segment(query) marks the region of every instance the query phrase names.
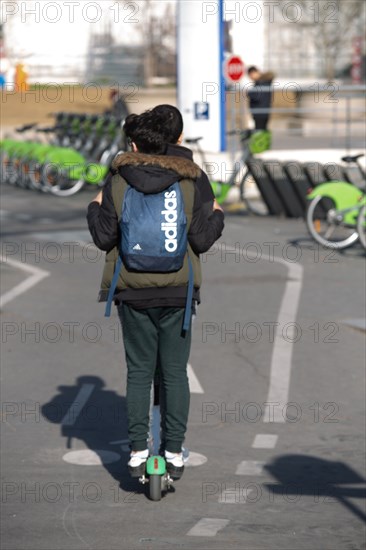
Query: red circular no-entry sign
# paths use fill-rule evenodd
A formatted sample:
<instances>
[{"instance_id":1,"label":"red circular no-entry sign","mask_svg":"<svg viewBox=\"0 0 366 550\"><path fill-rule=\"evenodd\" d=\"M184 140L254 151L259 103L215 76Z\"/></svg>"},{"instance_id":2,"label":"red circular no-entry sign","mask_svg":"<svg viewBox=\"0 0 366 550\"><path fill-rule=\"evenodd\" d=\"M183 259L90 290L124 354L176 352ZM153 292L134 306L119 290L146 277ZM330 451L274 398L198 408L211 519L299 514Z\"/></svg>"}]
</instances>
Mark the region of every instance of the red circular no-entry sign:
<instances>
[{"instance_id":1,"label":"red circular no-entry sign","mask_svg":"<svg viewBox=\"0 0 366 550\"><path fill-rule=\"evenodd\" d=\"M231 56L226 62L226 70L225 70L227 78L231 81L236 82L240 80L244 76L245 68L244 64L242 60L239 56Z\"/></svg>"}]
</instances>

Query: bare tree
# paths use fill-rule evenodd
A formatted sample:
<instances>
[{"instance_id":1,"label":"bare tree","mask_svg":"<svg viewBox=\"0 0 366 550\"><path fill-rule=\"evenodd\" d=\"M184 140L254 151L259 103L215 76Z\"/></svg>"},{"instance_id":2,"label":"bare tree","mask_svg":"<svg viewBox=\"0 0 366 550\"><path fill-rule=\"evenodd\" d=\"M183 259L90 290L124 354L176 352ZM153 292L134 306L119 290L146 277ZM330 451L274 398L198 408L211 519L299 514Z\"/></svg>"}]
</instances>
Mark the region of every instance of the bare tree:
<instances>
[{"instance_id":1,"label":"bare tree","mask_svg":"<svg viewBox=\"0 0 366 550\"><path fill-rule=\"evenodd\" d=\"M172 71L175 72L172 68L172 59L175 58L176 44L176 35L175 12L174 6L168 3L157 2L153 0L139 0L132 2L128 0L117 0L126 7L130 4L134 4L138 9L135 17L138 19L137 30L144 48L144 72L145 82L148 84L153 76L172 76Z\"/></svg>"},{"instance_id":2,"label":"bare tree","mask_svg":"<svg viewBox=\"0 0 366 550\"><path fill-rule=\"evenodd\" d=\"M362 35L365 22L365 9L366 3L362 0L297 0L291 4L286 0L280 0L279 10L286 10L286 18L290 21L290 25L296 25L308 30L307 36L312 42L322 61L324 76L330 81L335 78L337 61L340 57L344 57L344 51L350 52L352 39L358 34Z\"/></svg>"}]
</instances>

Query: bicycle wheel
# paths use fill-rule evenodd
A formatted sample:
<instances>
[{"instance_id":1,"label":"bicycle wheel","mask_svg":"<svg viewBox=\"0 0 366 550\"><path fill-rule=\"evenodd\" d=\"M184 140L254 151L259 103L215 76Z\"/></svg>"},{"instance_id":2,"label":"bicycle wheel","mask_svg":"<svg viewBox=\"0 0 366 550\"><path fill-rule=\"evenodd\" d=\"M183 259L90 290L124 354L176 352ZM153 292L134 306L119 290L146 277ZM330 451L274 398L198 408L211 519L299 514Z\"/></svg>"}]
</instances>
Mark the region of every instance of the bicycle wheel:
<instances>
[{"instance_id":1,"label":"bicycle wheel","mask_svg":"<svg viewBox=\"0 0 366 550\"><path fill-rule=\"evenodd\" d=\"M161 500L162 492L162 477L163 476L154 474L149 476L149 496L150 500L155 501L159 501Z\"/></svg>"},{"instance_id":2,"label":"bicycle wheel","mask_svg":"<svg viewBox=\"0 0 366 550\"><path fill-rule=\"evenodd\" d=\"M357 221L357 230L360 242L365 250L366 250L366 205L364 205L361 209L358 216Z\"/></svg>"},{"instance_id":3,"label":"bicycle wheel","mask_svg":"<svg viewBox=\"0 0 366 550\"><path fill-rule=\"evenodd\" d=\"M28 160L22 160L20 161L19 170L19 175L21 183L19 185L24 188L28 189L32 189L33 188L29 173L30 171L30 164Z\"/></svg>"},{"instance_id":4,"label":"bicycle wheel","mask_svg":"<svg viewBox=\"0 0 366 550\"><path fill-rule=\"evenodd\" d=\"M9 164L9 159L8 155L4 152L2 152L1 155L1 183L9 183L9 170L8 172Z\"/></svg>"},{"instance_id":5,"label":"bicycle wheel","mask_svg":"<svg viewBox=\"0 0 366 550\"><path fill-rule=\"evenodd\" d=\"M11 157L6 157L4 160L4 174L6 179L6 183L10 184L11 185L17 185L18 175L17 171L17 167L16 165Z\"/></svg>"},{"instance_id":6,"label":"bicycle wheel","mask_svg":"<svg viewBox=\"0 0 366 550\"><path fill-rule=\"evenodd\" d=\"M240 186L239 190L240 194L240 198L244 203L248 211L252 214L260 216L267 216L269 212L267 207L261 198L259 191L255 182L248 169L240 182Z\"/></svg>"},{"instance_id":7,"label":"bicycle wheel","mask_svg":"<svg viewBox=\"0 0 366 550\"><path fill-rule=\"evenodd\" d=\"M85 183L84 179L72 179L61 169L54 164L46 164L42 170L42 182L47 189L49 191L54 195L60 197L67 197L75 194L81 190Z\"/></svg>"},{"instance_id":8,"label":"bicycle wheel","mask_svg":"<svg viewBox=\"0 0 366 550\"><path fill-rule=\"evenodd\" d=\"M358 238L358 234L356 228L356 224L353 226L347 225L343 223L343 215L334 208L334 202L328 197L319 196L314 197L308 206L306 217L306 224L309 232L316 242L328 248L339 249L344 249L354 244Z\"/></svg>"}]
</instances>

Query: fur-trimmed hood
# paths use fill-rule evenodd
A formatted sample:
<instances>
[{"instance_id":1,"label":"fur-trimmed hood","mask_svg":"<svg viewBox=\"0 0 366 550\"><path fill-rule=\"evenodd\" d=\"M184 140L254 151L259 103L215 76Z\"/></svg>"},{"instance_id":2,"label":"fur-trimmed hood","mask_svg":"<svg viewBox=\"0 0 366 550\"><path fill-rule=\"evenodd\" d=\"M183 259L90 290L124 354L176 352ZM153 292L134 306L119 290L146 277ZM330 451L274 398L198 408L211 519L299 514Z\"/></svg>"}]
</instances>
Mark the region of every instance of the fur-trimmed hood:
<instances>
[{"instance_id":1,"label":"fur-trimmed hood","mask_svg":"<svg viewBox=\"0 0 366 550\"><path fill-rule=\"evenodd\" d=\"M186 158L176 156L160 155L153 155L133 152L119 154L113 161L112 168L117 171L128 183L139 191L146 193L155 193L160 192L179 180L186 179L196 180L201 174L201 169L192 161Z\"/></svg>"}]
</instances>

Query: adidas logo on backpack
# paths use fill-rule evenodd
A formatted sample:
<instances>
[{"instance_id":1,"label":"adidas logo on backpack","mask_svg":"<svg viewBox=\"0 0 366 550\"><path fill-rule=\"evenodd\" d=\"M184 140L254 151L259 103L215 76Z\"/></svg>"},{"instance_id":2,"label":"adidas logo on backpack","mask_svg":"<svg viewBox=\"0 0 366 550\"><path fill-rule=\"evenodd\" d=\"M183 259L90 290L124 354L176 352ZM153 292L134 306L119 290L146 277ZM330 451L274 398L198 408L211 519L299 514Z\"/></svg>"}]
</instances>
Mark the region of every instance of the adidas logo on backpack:
<instances>
[{"instance_id":1,"label":"adidas logo on backpack","mask_svg":"<svg viewBox=\"0 0 366 550\"><path fill-rule=\"evenodd\" d=\"M178 218L177 209L177 205L176 190L165 192L164 197L165 197L164 206L165 210L160 213L163 214L165 221L161 223L161 229L165 235L165 248L169 253L177 251L177 216Z\"/></svg>"}]
</instances>

